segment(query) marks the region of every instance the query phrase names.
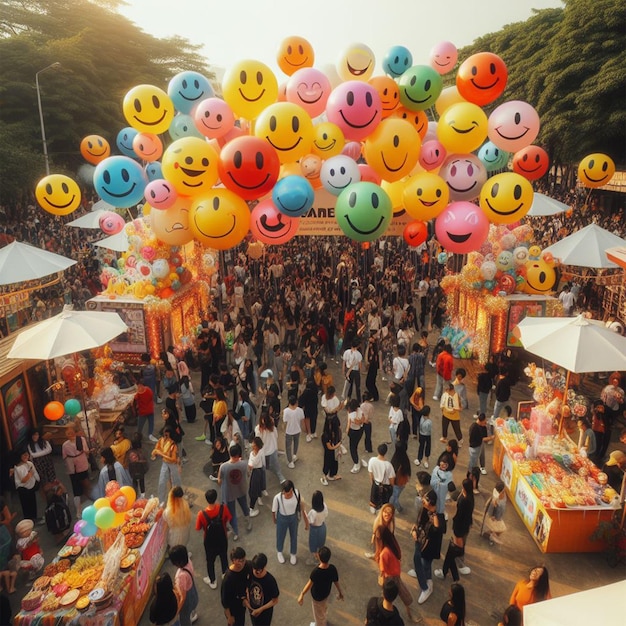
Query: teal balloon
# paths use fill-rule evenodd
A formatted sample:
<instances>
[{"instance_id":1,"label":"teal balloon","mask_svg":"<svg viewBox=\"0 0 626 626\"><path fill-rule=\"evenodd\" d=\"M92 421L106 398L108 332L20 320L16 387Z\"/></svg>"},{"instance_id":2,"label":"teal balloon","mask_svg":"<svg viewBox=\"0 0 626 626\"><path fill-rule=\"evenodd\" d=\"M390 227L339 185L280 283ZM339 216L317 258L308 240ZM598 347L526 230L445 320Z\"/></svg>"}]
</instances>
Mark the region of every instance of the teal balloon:
<instances>
[{"instance_id":1,"label":"teal balloon","mask_svg":"<svg viewBox=\"0 0 626 626\"><path fill-rule=\"evenodd\" d=\"M88 522L82 530L81 529L81 534L85 537L90 537L94 536L97 532L98 529L95 524L89 523Z\"/></svg>"},{"instance_id":2,"label":"teal balloon","mask_svg":"<svg viewBox=\"0 0 626 626\"><path fill-rule=\"evenodd\" d=\"M105 530L109 528L113 525L115 518L116 512L110 507L105 507L98 510L95 516L95 524L99 529Z\"/></svg>"},{"instance_id":3,"label":"teal balloon","mask_svg":"<svg viewBox=\"0 0 626 626\"><path fill-rule=\"evenodd\" d=\"M488 172L497 171L503 169L507 166L510 155L509 153L499 148L489 140L479 148L478 157L483 164Z\"/></svg>"},{"instance_id":4,"label":"teal balloon","mask_svg":"<svg viewBox=\"0 0 626 626\"><path fill-rule=\"evenodd\" d=\"M76 399L69 399L65 402L64 407L66 414L73 417L79 413L81 409L81 403Z\"/></svg>"},{"instance_id":5,"label":"teal balloon","mask_svg":"<svg viewBox=\"0 0 626 626\"><path fill-rule=\"evenodd\" d=\"M89 524L95 524L96 515L98 511L94 506L90 505L83 509L81 517L82 517L82 520Z\"/></svg>"},{"instance_id":6,"label":"teal balloon","mask_svg":"<svg viewBox=\"0 0 626 626\"><path fill-rule=\"evenodd\" d=\"M390 223L393 213L391 200L388 195L380 186L371 182L363 181L348 185L338 197L335 209L335 215L339 226L346 236L353 240L360 242L371 242L382 236Z\"/></svg>"}]
</instances>

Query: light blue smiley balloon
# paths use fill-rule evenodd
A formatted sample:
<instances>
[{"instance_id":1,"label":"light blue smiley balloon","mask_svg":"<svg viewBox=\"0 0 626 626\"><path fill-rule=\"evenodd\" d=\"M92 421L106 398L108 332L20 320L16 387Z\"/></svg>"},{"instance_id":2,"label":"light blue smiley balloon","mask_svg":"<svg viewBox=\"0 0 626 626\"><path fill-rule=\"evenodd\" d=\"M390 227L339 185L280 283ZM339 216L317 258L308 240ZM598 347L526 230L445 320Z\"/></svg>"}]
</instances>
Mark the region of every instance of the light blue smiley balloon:
<instances>
[{"instance_id":1,"label":"light blue smiley balloon","mask_svg":"<svg viewBox=\"0 0 626 626\"><path fill-rule=\"evenodd\" d=\"M131 126L121 129L119 132L116 139L116 144L121 153L126 156L134 159L138 158L132 147L133 141L139 131Z\"/></svg>"},{"instance_id":2,"label":"light blue smiley balloon","mask_svg":"<svg viewBox=\"0 0 626 626\"><path fill-rule=\"evenodd\" d=\"M182 113L189 114L197 104L203 100L215 96L214 91L208 79L203 75L194 71L184 71L174 76L170 81L168 85L168 95L174 104L176 110Z\"/></svg>"},{"instance_id":3,"label":"light blue smiley balloon","mask_svg":"<svg viewBox=\"0 0 626 626\"><path fill-rule=\"evenodd\" d=\"M272 200L277 209L283 214L293 218L306 214L313 204L314 198L314 191L309 181L302 176L296 175L289 175L276 182L272 191Z\"/></svg>"},{"instance_id":4,"label":"light blue smiley balloon","mask_svg":"<svg viewBox=\"0 0 626 626\"><path fill-rule=\"evenodd\" d=\"M95 190L102 199L117 208L126 208L134 205L143 200L145 187L148 182L148 177L139 163L126 156L116 156L106 158L95 167L93 180Z\"/></svg>"},{"instance_id":5,"label":"light blue smiley balloon","mask_svg":"<svg viewBox=\"0 0 626 626\"><path fill-rule=\"evenodd\" d=\"M491 172L503 169L505 169L511 154L499 148L489 140L479 148L478 157L483 164L487 172Z\"/></svg>"},{"instance_id":6,"label":"light blue smiley balloon","mask_svg":"<svg viewBox=\"0 0 626 626\"><path fill-rule=\"evenodd\" d=\"M395 78L401 76L406 70L412 66L412 54L405 46L395 45L386 54L382 63L383 70L389 75Z\"/></svg>"},{"instance_id":7,"label":"light blue smiley balloon","mask_svg":"<svg viewBox=\"0 0 626 626\"><path fill-rule=\"evenodd\" d=\"M196 127L194 120L190 115L183 113L178 113L172 121L168 130L170 136L174 141L186 137L195 137L203 139L205 138Z\"/></svg>"}]
</instances>

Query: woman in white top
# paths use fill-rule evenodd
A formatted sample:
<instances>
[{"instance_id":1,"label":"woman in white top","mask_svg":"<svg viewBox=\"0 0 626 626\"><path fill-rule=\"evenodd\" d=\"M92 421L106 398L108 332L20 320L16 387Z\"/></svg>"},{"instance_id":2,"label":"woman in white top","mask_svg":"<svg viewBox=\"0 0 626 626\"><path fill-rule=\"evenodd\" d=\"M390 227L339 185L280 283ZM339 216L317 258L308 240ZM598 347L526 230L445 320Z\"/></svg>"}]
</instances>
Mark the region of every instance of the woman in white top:
<instances>
[{"instance_id":1,"label":"woman in white top","mask_svg":"<svg viewBox=\"0 0 626 626\"><path fill-rule=\"evenodd\" d=\"M232 410L228 410L227 416L223 421L220 430L221 434L227 441L229 447L235 443L241 444L243 450L244 443L243 442L241 430L238 423L235 415Z\"/></svg>"},{"instance_id":2,"label":"woman in white top","mask_svg":"<svg viewBox=\"0 0 626 626\"><path fill-rule=\"evenodd\" d=\"M325 545L327 531L325 521L328 516L328 509L324 501L322 491L316 490L312 496L311 510L307 514L309 525L309 549L313 558L314 564L317 560L319 549Z\"/></svg>"},{"instance_id":3,"label":"woman in white top","mask_svg":"<svg viewBox=\"0 0 626 626\"><path fill-rule=\"evenodd\" d=\"M298 406L297 395L289 395L289 406L284 409L283 414L283 420L286 424L285 433L286 442L285 443L288 466L291 469L295 468L295 461L297 461L297 455L299 444L299 437L302 430L301 425L305 417L302 408ZM292 453L292 446L293 448L293 456Z\"/></svg>"},{"instance_id":4,"label":"woman in white top","mask_svg":"<svg viewBox=\"0 0 626 626\"><path fill-rule=\"evenodd\" d=\"M281 484L286 480L281 471L278 459L278 433L273 420L270 416L266 408L260 412L259 423L255 428L255 435L261 438L263 442L263 450L266 468L272 471L277 477ZM267 495L265 492L263 495Z\"/></svg>"},{"instance_id":5,"label":"woman in white top","mask_svg":"<svg viewBox=\"0 0 626 626\"><path fill-rule=\"evenodd\" d=\"M24 519L30 519L35 523L37 520L37 484L41 479L30 457L28 450L24 449L20 453L16 464L11 472L14 479L21 505Z\"/></svg>"},{"instance_id":6,"label":"woman in white top","mask_svg":"<svg viewBox=\"0 0 626 626\"><path fill-rule=\"evenodd\" d=\"M28 449L32 461L44 484L56 481L56 474L52 454L52 448L50 442L44 439L42 429L33 429L30 433L29 438Z\"/></svg>"},{"instance_id":7,"label":"woman in white top","mask_svg":"<svg viewBox=\"0 0 626 626\"><path fill-rule=\"evenodd\" d=\"M290 537L290 563L295 566L297 562L297 539L299 520L301 514L304 518L305 530L309 530L309 521L305 509L304 504L301 500L299 491L294 486L291 480L285 480L281 486L281 492L274 497L272 505L273 520L276 526L276 536L277 558L280 563L285 563L283 552L284 541L288 530Z\"/></svg>"},{"instance_id":8,"label":"woman in white top","mask_svg":"<svg viewBox=\"0 0 626 626\"><path fill-rule=\"evenodd\" d=\"M361 466L359 461L358 446L363 434L363 418L359 408L359 402L353 398L348 402L348 415L346 431L349 441L350 453L354 464L351 473L355 474L359 472Z\"/></svg>"},{"instance_id":9,"label":"woman in white top","mask_svg":"<svg viewBox=\"0 0 626 626\"><path fill-rule=\"evenodd\" d=\"M266 490L266 480L264 446L263 441L260 436L255 436L251 444L251 449L248 461L249 489L248 492L250 503L250 517L254 517L260 513L256 508L256 504L263 505L261 497Z\"/></svg>"},{"instance_id":10,"label":"woman in white top","mask_svg":"<svg viewBox=\"0 0 626 626\"><path fill-rule=\"evenodd\" d=\"M395 445L396 439L396 433L399 425L403 420L404 416L402 411L400 408L400 396L393 394L390 401L391 406L388 414L389 421L390 443Z\"/></svg>"}]
</instances>

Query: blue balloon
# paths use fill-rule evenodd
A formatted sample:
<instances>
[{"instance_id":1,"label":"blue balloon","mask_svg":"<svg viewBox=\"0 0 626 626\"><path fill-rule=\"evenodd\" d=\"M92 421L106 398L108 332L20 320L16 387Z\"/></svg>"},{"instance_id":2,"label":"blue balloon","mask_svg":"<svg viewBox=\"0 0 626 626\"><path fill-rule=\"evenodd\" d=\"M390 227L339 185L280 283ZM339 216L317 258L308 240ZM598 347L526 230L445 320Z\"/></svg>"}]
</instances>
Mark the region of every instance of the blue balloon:
<instances>
[{"instance_id":1,"label":"blue balloon","mask_svg":"<svg viewBox=\"0 0 626 626\"><path fill-rule=\"evenodd\" d=\"M384 71L391 76L395 78L401 76L413 63L412 53L404 46L397 45L392 47L386 54L383 60L382 66Z\"/></svg>"},{"instance_id":2,"label":"blue balloon","mask_svg":"<svg viewBox=\"0 0 626 626\"><path fill-rule=\"evenodd\" d=\"M214 91L208 79L200 73L193 71L184 71L174 76L170 81L168 85L168 94L174 104L176 110L182 113L189 114L196 105L203 100L215 96Z\"/></svg>"},{"instance_id":3,"label":"blue balloon","mask_svg":"<svg viewBox=\"0 0 626 626\"><path fill-rule=\"evenodd\" d=\"M130 127L126 127L119 131L116 140L116 145L122 154L128 157L136 159L138 157L132 148L133 140L139 131L137 129Z\"/></svg>"},{"instance_id":4,"label":"blue balloon","mask_svg":"<svg viewBox=\"0 0 626 626\"><path fill-rule=\"evenodd\" d=\"M148 182L147 176L140 164L126 156L107 157L96 166L93 179L95 190L102 199L117 208L126 208L134 205L143 200L145 188Z\"/></svg>"},{"instance_id":5,"label":"blue balloon","mask_svg":"<svg viewBox=\"0 0 626 626\"><path fill-rule=\"evenodd\" d=\"M171 123L168 131L172 139L175 140L187 137L196 137L204 139L204 135L196 128L193 118L189 115L184 113L177 113Z\"/></svg>"},{"instance_id":6,"label":"blue balloon","mask_svg":"<svg viewBox=\"0 0 626 626\"><path fill-rule=\"evenodd\" d=\"M144 170L148 178L148 181L151 182L155 180L163 179L162 172L162 167L160 161L154 161L146 165Z\"/></svg>"},{"instance_id":7,"label":"blue balloon","mask_svg":"<svg viewBox=\"0 0 626 626\"><path fill-rule=\"evenodd\" d=\"M83 509L81 516L84 521L88 524L94 524L97 510L93 505L89 505Z\"/></svg>"},{"instance_id":8,"label":"blue balloon","mask_svg":"<svg viewBox=\"0 0 626 626\"><path fill-rule=\"evenodd\" d=\"M506 167L511 153L502 150L490 141L488 141L480 147L477 157L483 164L487 172L491 172L503 169Z\"/></svg>"},{"instance_id":9,"label":"blue balloon","mask_svg":"<svg viewBox=\"0 0 626 626\"><path fill-rule=\"evenodd\" d=\"M296 175L289 175L276 182L272 191L272 199L277 209L282 213L290 217L299 217L305 215L313 205L314 197L314 191L312 186L308 180L302 176Z\"/></svg>"},{"instance_id":10,"label":"blue balloon","mask_svg":"<svg viewBox=\"0 0 626 626\"><path fill-rule=\"evenodd\" d=\"M97 532L98 528L92 523L88 523L82 528L81 533L84 537L90 537L94 536Z\"/></svg>"}]
</instances>

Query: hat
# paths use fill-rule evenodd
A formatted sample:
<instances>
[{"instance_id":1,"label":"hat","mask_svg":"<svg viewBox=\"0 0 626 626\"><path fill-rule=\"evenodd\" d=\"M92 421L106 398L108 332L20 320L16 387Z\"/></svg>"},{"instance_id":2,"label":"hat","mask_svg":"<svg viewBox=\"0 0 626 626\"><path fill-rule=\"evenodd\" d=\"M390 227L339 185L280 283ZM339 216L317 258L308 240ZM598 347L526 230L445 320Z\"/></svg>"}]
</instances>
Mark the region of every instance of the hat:
<instances>
[{"instance_id":1,"label":"hat","mask_svg":"<svg viewBox=\"0 0 626 626\"><path fill-rule=\"evenodd\" d=\"M615 466L621 463L626 460L626 456L623 452L618 450L614 450L614 451L610 453L610 459L606 462L606 466Z\"/></svg>"},{"instance_id":2,"label":"hat","mask_svg":"<svg viewBox=\"0 0 626 626\"><path fill-rule=\"evenodd\" d=\"M34 527L34 522L30 519L23 519L16 525L15 530L16 534L21 537L27 535L31 533Z\"/></svg>"},{"instance_id":3,"label":"hat","mask_svg":"<svg viewBox=\"0 0 626 626\"><path fill-rule=\"evenodd\" d=\"M261 378L267 378L272 377L273 379L273 373L271 369L265 369L260 375Z\"/></svg>"}]
</instances>

